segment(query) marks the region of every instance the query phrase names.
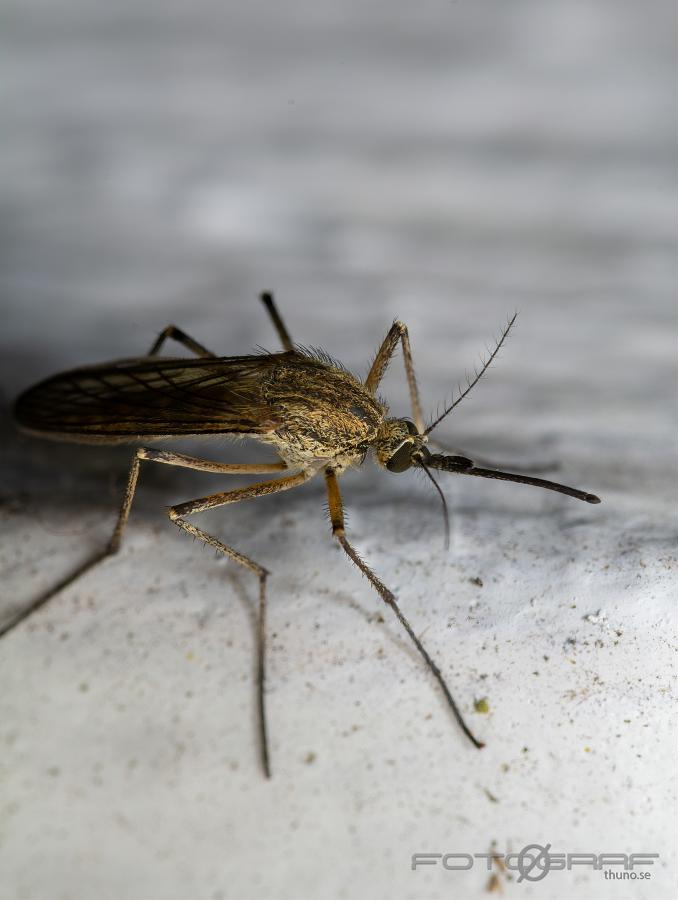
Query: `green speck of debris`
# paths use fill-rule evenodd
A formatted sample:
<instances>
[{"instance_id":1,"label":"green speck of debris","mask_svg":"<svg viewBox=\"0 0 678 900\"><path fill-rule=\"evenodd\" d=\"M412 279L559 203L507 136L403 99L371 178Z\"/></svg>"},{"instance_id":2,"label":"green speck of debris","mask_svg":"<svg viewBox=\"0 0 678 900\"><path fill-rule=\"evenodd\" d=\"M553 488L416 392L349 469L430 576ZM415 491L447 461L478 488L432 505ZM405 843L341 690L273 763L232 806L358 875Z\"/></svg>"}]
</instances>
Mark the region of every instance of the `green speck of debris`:
<instances>
[{"instance_id":1,"label":"green speck of debris","mask_svg":"<svg viewBox=\"0 0 678 900\"><path fill-rule=\"evenodd\" d=\"M316 759L316 753L312 751L309 751L305 757L304 762L309 765L313 763Z\"/></svg>"},{"instance_id":2,"label":"green speck of debris","mask_svg":"<svg viewBox=\"0 0 678 900\"><path fill-rule=\"evenodd\" d=\"M58 776L59 775L61 770L58 766L55 765L48 768L47 772L49 776L54 778Z\"/></svg>"},{"instance_id":3,"label":"green speck of debris","mask_svg":"<svg viewBox=\"0 0 678 900\"><path fill-rule=\"evenodd\" d=\"M474 701L474 708L477 713L485 714L489 713L490 708L488 703L487 698L483 697Z\"/></svg>"},{"instance_id":4,"label":"green speck of debris","mask_svg":"<svg viewBox=\"0 0 678 900\"><path fill-rule=\"evenodd\" d=\"M79 688L80 692L85 693L89 691L89 684L86 682L82 682L79 684Z\"/></svg>"}]
</instances>

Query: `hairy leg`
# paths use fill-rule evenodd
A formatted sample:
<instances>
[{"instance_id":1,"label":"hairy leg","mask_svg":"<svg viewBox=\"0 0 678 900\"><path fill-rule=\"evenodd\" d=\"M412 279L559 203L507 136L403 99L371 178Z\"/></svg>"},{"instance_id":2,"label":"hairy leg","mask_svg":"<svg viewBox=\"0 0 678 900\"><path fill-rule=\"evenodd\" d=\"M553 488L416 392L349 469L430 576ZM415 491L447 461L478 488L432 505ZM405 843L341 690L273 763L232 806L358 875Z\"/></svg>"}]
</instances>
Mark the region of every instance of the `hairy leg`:
<instances>
[{"instance_id":1,"label":"hairy leg","mask_svg":"<svg viewBox=\"0 0 678 900\"><path fill-rule=\"evenodd\" d=\"M107 546L61 580L23 609L18 611L0 626L0 638L6 634L39 609L55 596L108 557L117 553L129 515L137 484L141 460L146 460L223 474L259 474L283 471L287 468L284 462L275 462L264 464L222 464L155 449L137 448L129 472L123 500L115 527Z\"/></svg>"},{"instance_id":2,"label":"hairy leg","mask_svg":"<svg viewBox=\"0 0 678 900\"><path fill-rule=\"evenodd\" d=\"M333 532L340 545L352 561L369 580L382 599L393 611L440 685L449 707L462 730L475 747L481 748L485 745L476 739L466 724L437 665L433 661L401 611L393 594L380 580L360 557L345 537L343 509L336 473L328 467L325 472L329 508Z\"/></svg>"},{"instance_id":3,"label":"hairy leg","mask_svg":"<svg viewBox=\"0 0 678 900\"><path fill-rule=\"evenodd\" d=\"M271 777L271 771L265 710L265 642L266 600L266 580L269 572L256 562L239 551L223 543L208 533L185 521L184 516L244 500L268 495L295 488L313 476L313 472L303 471L276 480L256 483L248 486L190 501L169 508L168 513L171 520L182 530L207 544L255 574L259 581L259 613L257 683L262 762L266 777Z\"/></svg>"},{"instance_id":4,"label":"hairy leg","mask_svg":"<svg viewBox=\"0 0 678 900\"><path fill-rule=\"evenodd\" d=\"M366 379L365 386L370 393L374 395L392 358L393 354L398 343L400 341L403 351L403 358L409 390L412 410L413 420L420 434L424 432L424 423L416 380L407 326L396 319L380 347Z\"/></svg>"}]
</instances>

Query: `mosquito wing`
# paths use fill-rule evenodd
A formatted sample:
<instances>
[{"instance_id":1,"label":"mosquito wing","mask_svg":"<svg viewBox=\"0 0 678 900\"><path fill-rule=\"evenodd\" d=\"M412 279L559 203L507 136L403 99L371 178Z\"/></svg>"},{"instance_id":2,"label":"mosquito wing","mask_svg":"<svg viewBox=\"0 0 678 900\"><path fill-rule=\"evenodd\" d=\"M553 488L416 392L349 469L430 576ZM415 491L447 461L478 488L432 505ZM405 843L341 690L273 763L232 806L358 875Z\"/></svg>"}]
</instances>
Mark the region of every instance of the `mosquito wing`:
<instances>
[{"instance_id":1,"label":"mosquito wing","mask_svg":"<svg viewBox=\"0 0 678 900\"><path fill-rule=\"evenodd\" d=\"M146 357L81 368L56 375L29 389L18 398L14 411L17 422L24 430L48 437L87 443L117 443L141 437L153 438L177 435L226 434L264 434L274 431L279 424L265 396L265 386L275 366L290 354L283 353L224 358L176 359Z\"/></svg>"}]
</instances>

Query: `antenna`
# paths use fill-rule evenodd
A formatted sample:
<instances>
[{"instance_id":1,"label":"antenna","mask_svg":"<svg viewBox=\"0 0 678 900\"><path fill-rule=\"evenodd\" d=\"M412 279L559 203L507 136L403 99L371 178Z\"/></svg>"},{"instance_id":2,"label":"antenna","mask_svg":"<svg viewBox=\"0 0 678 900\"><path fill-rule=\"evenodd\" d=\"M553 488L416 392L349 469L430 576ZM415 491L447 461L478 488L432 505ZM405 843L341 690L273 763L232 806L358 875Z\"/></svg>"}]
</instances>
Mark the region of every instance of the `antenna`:
<instances>
[{"instance_id":1,"label":"antenna","mask_svg":"<svg viewBox=\"0 0 678 900\"><path fill-rule=\"evenodd\" d=\"M425 430L424 434L429 435L433 430L470 392L487 370L503 345L517 317L517 311L510 320L504 330L494 349L487 360L483 363L480 371L476 371L474 379L468 383L467 387L451 405L445 409L443 413L435 419L433 423Z\"/></svg>"}]
</instances>

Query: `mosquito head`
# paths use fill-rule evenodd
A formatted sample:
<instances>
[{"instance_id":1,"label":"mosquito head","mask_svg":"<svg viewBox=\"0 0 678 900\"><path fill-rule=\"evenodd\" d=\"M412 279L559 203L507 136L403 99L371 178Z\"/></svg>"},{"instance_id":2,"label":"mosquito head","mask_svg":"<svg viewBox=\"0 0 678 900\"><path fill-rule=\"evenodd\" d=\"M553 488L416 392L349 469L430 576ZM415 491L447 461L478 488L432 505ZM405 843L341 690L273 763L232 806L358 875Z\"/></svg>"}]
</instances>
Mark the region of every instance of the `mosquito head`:
<instances>
[{"instance_id":1,"label":"mosquito head","mask_svg":"<svg viewBox=\"0 0 678 900\"><path fill-rule=\"evenodd\" d=\"M413 467L427 469L430 465L429 461L434 458L425 445L429 439L425 433L419 433L413 422L407 419L386 419L376 445L376 452L379 463L389 471L395 473L402 473ZM470 459L460 456L453 456L448 458L455 463L457 468L471 467L474 463Z\"/></svg>"},{"instance_id":2,"label":"mosquito head","mask_svg":"<svg viewBox=\"0 0 678 900\"><path fill-rule=\"evenodd\" d=\"M379 463L389 471L395 473L401 473L413 468L421 469L432 483L440 498L442 505L445 533L445 546L449 546L449 518L445 498L438 484L429 469L429 461L434 458L425 445L428 440L427 434L419 432L412 421L405 419L386 419L376 445L376 453ZM472 460L459 456L451 457L459 468L474 466Z\"/></svg>"},{"instance_id":3,"label":"mosquito head","mask_svg":"<svg viewBox=\"0 0 678 900\"><path fill-rule=\"evenodd\" d=\"M421 452L428 452L424 446L428 439L425 434L420 434L413 422L407 419L387 419L383 425L375 446L377 459L380 465L394 473L401 473L416 465L416 460Z\"/></svg>"}]
</instances>

